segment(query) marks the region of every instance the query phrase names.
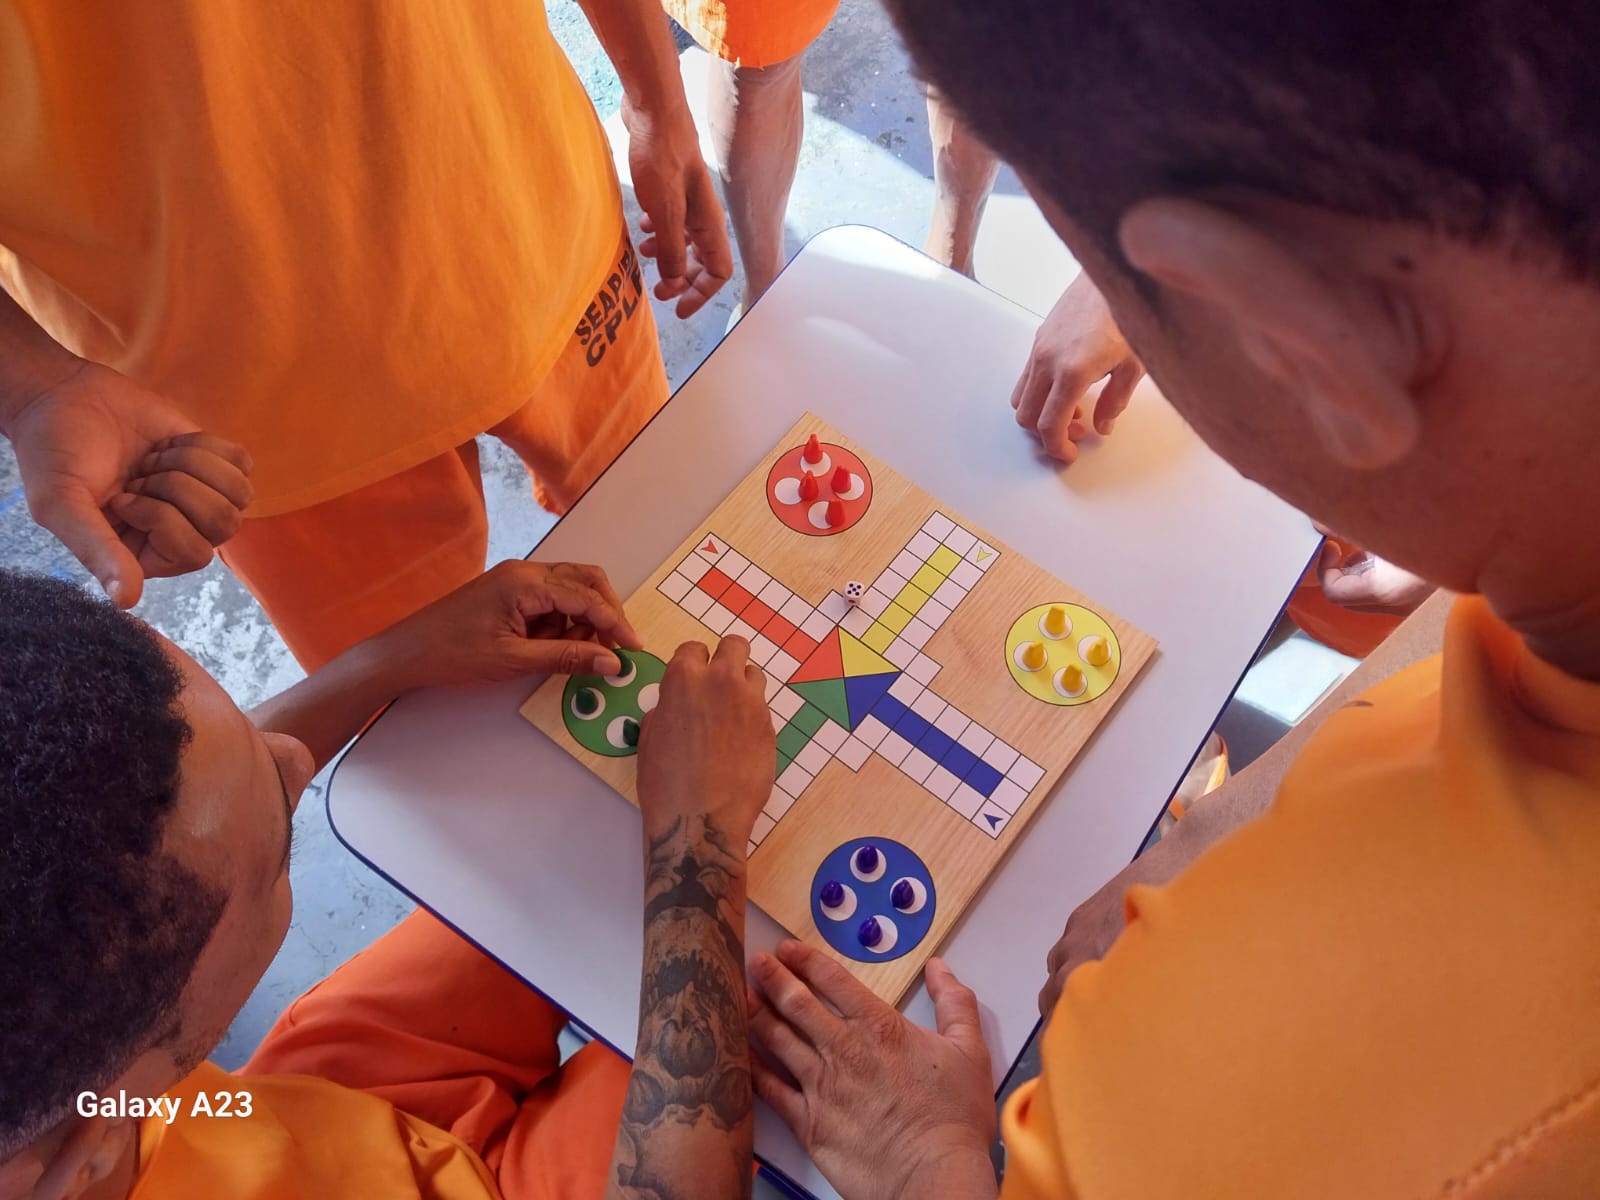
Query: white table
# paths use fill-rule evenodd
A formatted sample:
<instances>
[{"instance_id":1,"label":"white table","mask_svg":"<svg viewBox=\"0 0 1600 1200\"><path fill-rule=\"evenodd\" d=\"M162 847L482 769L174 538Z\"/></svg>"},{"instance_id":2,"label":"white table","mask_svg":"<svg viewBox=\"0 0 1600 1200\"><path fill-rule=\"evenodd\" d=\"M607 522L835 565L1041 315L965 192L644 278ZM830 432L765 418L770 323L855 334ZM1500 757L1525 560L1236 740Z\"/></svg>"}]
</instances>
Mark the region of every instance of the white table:
<instances>
[{"instance_id":1,"label":"white table","mask_svg":"<svg viewBox=\"0 0 1600 1200\"><path fill-rule=\"evenodd\" d=\"M807 409L851 435L923 488L1160 640L1157 657L1086 750L946 944L942 955L979 992L998 1087L1034 1029L1046 955L1071 910L1131 859L1269 630L1319 541L1307 521L1213 456L1148 385L1120 421L1116 435L1063 471L1039 457L1006 405L1039 319L874 229L841 226L817 237L621 457L534 551L537 558L599 562L627 596ZM625 1054L634 1046L642 936L638 812L522 720L516 710L536 680L481 689L413 694L394 704L344 755L329 786L329 818L352 851ZM811 1195L835 1196L774 1115L759 1110L756 1146L763 1163ZM747 950L771 949L782 930L752 907ZM905 1007L910 1018L931 1026L932 1006L919 986Z\"/></svg>"}]
</instances>

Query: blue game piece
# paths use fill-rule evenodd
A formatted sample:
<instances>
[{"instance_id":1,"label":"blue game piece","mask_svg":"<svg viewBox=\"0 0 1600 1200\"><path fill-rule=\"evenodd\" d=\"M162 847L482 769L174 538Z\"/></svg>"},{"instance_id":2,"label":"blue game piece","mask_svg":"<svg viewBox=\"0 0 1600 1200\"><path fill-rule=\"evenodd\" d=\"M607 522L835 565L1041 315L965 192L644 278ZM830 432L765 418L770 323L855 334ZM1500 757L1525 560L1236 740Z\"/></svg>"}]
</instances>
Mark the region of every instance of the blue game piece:
<instances>
[{"instance_id":1,"label":"blue game piece","mask_svg":"<svg viewBox=\"0 0 1600 1200\"><path fill-rule=\"evenodd\" d=\"M822 905L829 908L837 908L842 904L845 898L845 893L843 885L837 881L828 881L822 887L819 894L819 899Z\"/></svg>"},{"instance_id":2,"label":"blue game piece","mask_svg":"<svg viewBox=\"0 0 1600 1200\"><path fill-rule=\"evenodd\" d=\"M858 939L863 946L869 949L878 945L883 939L883 931L876 917L870 917L862 922L858 930Z\"/></svg>"},{"instance_id":3,"label":"blue game piece","mask_svg":"<svg viewBox=\"0 0 1600 1200\"><path fill-rule=\"evenodd\" d=\"M896 909L904 911L912 907L916 901L916 894L912 882L908 879L901 879L895 883L891 891L891 901Z\"/></svg>"},{"instance_id":4,"label":"blue game piece","mask_svg":"<svg viewBox=\"0 0 1600 1200\"><path fill-rule=\"evenodd\" d=\"M871 845L864 845L855 854L855 865L862 875L870 875L877 869L880 857L878 849Z\"/></svg>"}]
</instances>

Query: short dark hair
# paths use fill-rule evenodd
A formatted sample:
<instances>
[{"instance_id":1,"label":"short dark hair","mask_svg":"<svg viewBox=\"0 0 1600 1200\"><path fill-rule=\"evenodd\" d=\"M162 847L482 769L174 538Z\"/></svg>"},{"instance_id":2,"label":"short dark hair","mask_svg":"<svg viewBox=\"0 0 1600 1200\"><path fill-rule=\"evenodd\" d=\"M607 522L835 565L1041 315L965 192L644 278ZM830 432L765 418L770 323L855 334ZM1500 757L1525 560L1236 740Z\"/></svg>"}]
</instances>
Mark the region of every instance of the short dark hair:
<instances>
[{"instance_id":1,"label":"short dark hair","mask_svg":"<svg viewBox=\"0 0 1600 1200\"><path fill-rule=\"evenodd\" d=\"M147 626L66 582L0 570L0 995L6 999L0 1026L0 1161L66 1117L78 1091L103 1088L143 1052L175 1034L177 1001L221 913L225 897L160 847L166 820L174 807L181 756L192 734L179 705L183 679Z\"/></svg>"},{"instance_id":2,"label":"short dark hair","mask_svg":"<svg viewBox=\"0 0 1600 1200\"><path fill-rule=\"evenodd\" d=\"M1497 239L1547 253L1573 274L1600 281L1600 78L1592 59L1600 38L1600 7L1587 0L1454 0L1309 0L1287 4L1232 0L886 0L923 74L948 96L980 135L1052 197L1113 261L1123 261L1114 236L1121 214L1146 197L1232 186L1365 218L1410 221L1471 243Z\"/></svg>"}]
</instances>

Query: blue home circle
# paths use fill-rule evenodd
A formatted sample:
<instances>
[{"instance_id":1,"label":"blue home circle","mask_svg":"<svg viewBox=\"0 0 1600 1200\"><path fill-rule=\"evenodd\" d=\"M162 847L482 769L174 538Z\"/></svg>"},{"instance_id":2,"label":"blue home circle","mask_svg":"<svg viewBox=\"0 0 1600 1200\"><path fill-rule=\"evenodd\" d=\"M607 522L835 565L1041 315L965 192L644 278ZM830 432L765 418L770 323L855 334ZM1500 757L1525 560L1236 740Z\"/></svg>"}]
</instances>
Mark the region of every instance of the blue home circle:
<instances>
[{"instance_id":1,"label":"blue home circle","mask_svg":"<svg viewBox=\"0 0 1600 1200\"><path fill-rule=\"evenodd\" d=\"M814 877L810 896L813 921L829 945L846 957L860 962L885 962L904 956L928 935L936 909L936 891L928 868L910 848L889 838L863 837L844 843L824 858Z\"/></svg>"}]
</instances>

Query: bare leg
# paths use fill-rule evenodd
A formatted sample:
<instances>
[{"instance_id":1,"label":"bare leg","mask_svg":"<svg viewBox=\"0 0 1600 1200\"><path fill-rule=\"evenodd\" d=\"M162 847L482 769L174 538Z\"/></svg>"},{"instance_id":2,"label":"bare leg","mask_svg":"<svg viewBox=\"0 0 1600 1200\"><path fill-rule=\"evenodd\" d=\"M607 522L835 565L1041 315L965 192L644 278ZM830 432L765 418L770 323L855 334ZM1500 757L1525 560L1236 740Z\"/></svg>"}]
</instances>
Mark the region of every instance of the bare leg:
<instances>
[{"instance_id":1,"label":"bare leg","mask_svg":"<svg viewBox=\"0 0 1600 1200\"><path fill-rule=\"evenodd\" d=\"M969 276L973 274L973 254L980 220L999 168L999 159L964 126L936 89L930 87L926 95L933 152L936 192L925 253Z\"/></svg>"},{"instance_id":2,"label":"bare leg","mask_svg":"<svg viewBox=\"0 0 1600 1200\"><path fill-rule=\"evenodd\" d=\"M800 55L762 68L741 67L713 58L710 69L710 124L727 205L745 277L744 303L747 307L769 287L784 265L784 215L796 171L803 130L803 97L801 88Z\"/></svg>"}]
</instances>

